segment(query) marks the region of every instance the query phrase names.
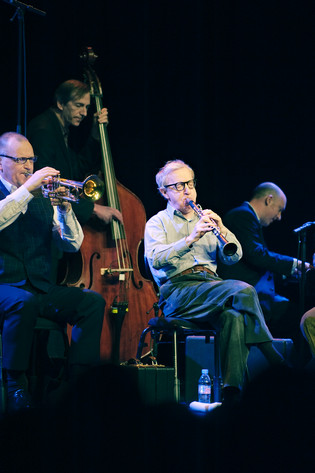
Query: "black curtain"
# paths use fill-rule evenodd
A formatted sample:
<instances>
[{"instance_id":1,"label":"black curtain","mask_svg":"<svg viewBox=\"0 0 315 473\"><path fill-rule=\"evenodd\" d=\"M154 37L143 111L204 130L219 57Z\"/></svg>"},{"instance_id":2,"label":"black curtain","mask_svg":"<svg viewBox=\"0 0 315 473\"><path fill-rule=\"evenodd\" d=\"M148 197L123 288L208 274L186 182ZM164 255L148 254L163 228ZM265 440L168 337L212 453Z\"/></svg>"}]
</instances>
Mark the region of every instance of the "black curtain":
<instances>
[{"instance_id":1,"label":"black curtain","mask_svg":"<svg viewBox=\"0 0 315 473\"><path fill-rule=\"evenodd\" d=\"M288 196L288 204L281 223L274 223L265 234L273 249L295 256L297 249L297 237L292 230L306 222L314 220L313 182L314 100L314 30L315 10L314 1L288 1L174 0L114 0L65 1L34 0L27 3L46 12L44 17L25 11L27 121L50 105L55 87L68 78L82 79L82 66L79 58L82 48L90 45L98 56L94 66L103 86L103 104L109 108L110 117L109 134L117 179L142 199L148 218L165 205L156 190L154 174L168 159L181 158L195 169L198 182L198 201L204 207L211 208L221 214L249 197L254 186L266 180L276 182ZM16 129L18 38L18 20L10 21L15 11L14 5L2 0L0 9L2 111L0 119L0 132ZM308 238L308 255L315 251L311 228Z\"/></svg>"}]
</instances>

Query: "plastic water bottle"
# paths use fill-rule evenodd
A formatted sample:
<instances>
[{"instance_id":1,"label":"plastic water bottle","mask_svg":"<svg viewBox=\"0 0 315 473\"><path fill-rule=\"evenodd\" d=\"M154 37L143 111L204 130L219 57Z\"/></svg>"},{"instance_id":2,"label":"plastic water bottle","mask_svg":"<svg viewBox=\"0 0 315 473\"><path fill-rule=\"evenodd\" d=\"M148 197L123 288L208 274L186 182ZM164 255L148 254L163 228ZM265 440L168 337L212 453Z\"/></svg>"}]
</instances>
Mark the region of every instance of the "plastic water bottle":
<instances>
[{"instance_id":1,"label":"plastic water bottle","mask_svg":"<svg viewBox=\"0 0 315 473\"><path fill-rule=\"evenodd\" d=\"M198 401L202 403L210 403L211 401L211 379L208 373L208 369L202 369L202 373L198 383Z\"/></svg>"}]
</instances>

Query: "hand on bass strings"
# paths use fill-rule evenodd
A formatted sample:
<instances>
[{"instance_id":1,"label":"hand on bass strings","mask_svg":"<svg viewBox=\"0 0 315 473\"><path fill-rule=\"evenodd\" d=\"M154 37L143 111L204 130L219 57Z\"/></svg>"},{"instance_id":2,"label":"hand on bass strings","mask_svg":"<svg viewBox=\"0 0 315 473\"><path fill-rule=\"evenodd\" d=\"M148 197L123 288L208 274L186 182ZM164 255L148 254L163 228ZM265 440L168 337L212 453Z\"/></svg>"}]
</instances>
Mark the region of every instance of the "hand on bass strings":
<instances>
[{"instance_id":1,"label":"hand on bass strings","mask_svg":"<svg viewBox=\"0 0 315 473\"><path fill-rule=\"evenodd\" d=\"M100 112L95 113L93 118L92 135L94 139L99 140L100 138L99 129L99 125L102 124L108 125L109 121L108 120L108 109L106 108L102 108Z\"/></svg>"},{"instance_id":2,"label":"hand on bass strings","mask_svg":"<svg viewBox=\"0 0 315 473\"><path fill-rule=\"evenodd\" d=\"M123 223L123 219L122 215L120 211L114 208L106 206L103 206L99 204L94 204L94 208L93 213L95 215L102 221L106 224L110 223L112 220L116 220L120 222L121 223Z\"/></svg>"}]
</instances>

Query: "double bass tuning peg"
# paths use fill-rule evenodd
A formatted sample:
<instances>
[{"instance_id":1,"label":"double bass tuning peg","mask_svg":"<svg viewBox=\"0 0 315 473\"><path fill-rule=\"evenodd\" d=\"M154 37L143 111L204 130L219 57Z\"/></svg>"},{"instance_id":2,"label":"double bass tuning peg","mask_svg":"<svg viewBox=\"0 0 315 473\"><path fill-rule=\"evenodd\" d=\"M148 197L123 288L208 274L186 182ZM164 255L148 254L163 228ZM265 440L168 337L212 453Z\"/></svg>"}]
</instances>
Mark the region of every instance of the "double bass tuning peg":
<instances>
[{"instance_id":1,"label":"double bass tuning peg","mask_svg":"<svg viewBox=\"0 0 315 473\"><path fill-rule=\"evenodd\" d=\"M92 48L88 46L84 48L80 55L80 57L81 61L87 65L92 65L98 57L94 52Z\"/></svg>"}]
</instances>

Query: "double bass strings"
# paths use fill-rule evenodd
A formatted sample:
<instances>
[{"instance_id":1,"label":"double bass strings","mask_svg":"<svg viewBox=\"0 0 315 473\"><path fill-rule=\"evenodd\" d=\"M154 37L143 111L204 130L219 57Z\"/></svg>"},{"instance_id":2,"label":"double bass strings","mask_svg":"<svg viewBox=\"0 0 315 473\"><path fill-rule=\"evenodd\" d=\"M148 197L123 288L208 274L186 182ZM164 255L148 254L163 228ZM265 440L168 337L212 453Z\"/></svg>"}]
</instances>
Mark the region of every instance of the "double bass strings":
<instances>
[{"instance_id":1,"label":"double bass strings","mask_svg":"<svg viewBox=\"0 0 315 473\"><path fill-rule=\"evenodd\" d=\"M100 125L100 133L102 148L104 154L103 158L104 168L104 177L106 181L106 189L108 204L111 207L121 210L117 191L116 181L111 152L109 144L107 128L103 125ZM129 269L131 272L131 267L130 254L123 224L115 220L113 220L111 224L113 238L116 243L116 250L118 266L118 270L120 271ZM95 96L97 112L101 110L100 98Z\"/></svg>"}]
</instances>

